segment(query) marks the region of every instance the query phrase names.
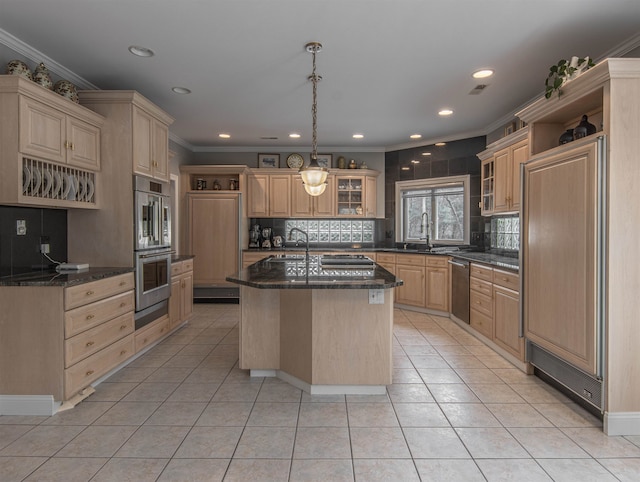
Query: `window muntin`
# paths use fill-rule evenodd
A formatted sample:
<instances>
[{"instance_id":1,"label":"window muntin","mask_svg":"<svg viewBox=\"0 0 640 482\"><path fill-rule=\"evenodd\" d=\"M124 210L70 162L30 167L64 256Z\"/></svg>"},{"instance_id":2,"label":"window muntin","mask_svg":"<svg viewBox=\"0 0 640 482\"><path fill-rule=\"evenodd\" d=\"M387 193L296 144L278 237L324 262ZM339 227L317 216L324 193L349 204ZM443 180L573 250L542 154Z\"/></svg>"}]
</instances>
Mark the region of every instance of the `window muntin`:
<instances>
[{"instance_id":1,"label":"window muntin","mask_svg":"<svg viewBox=\"0 0 640 482\"><path fill-rule=\"evenodd\" d=\"M396 242L421 243L425 242L427 231L432 244L469 244L469 176L450 177L410 181L401 181L396 183Z\"/></svg>"}]
</instances>

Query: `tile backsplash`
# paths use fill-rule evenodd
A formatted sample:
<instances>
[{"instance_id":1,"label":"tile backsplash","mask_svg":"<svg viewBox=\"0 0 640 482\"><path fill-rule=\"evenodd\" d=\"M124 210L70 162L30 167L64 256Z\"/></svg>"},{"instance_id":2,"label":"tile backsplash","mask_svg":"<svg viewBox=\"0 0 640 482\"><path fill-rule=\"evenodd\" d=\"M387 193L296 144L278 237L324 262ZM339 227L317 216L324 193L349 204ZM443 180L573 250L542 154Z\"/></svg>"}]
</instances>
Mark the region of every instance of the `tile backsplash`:
<instances>
[{"instance_id":1,"label":"tile backsplash","mask_svg":"<svg viewBox=\"0 0 640 482\"><path fill-rule=\"evenodd\" d=\"M508 250L518 251L520 247L520 223L519 216L509 216L493 217L491 220L491 248L503 249Z\"/></svg>"},{"instance_id":2,"label":"tile backsplash","mask_svg":"<svg viewBox=\"0 0 640 482\"><path fill-rule=\"evenodd\" d=\"M306 219L289 219L285 221L285 230L288 234L293 227L298 228L308 233L310 243L373 243L375 240L374 234L375 230L375 220L366 220ZM297 232L293 232L293 242L297 241L304 242L304 236Z\"/></svg>"}]
</instances>

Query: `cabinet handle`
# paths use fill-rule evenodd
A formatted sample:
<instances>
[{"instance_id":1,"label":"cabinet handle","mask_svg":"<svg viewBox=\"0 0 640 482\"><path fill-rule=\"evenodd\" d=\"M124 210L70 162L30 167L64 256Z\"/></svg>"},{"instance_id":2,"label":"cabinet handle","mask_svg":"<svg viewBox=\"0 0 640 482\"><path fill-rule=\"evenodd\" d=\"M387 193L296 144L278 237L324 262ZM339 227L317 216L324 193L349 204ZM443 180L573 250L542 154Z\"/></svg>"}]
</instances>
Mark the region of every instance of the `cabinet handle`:
<instances>
[{"instance_id":1,"label":"cabinet handle","mask_svg":"<svg viewBox=\"0 0 640 482\"><path fill-rule=\"evenodd\" d=\"M94 345L94 342L92 341L90 341L86 343L86 347L90 347L90 346Z\"/></svg>"},{"instance_id":2,"label":"cabinet handle","mask_svg":"<svg viewBox=\"0 0 640 482\"><path fill-rule=\"evenodd\" d=\"M90 314L86 316L86 320L90 320L94 318L94 315L92 314Z\"/></svg>"},{"instance_id":3,"label":"cabinet handle","mask_svg":"<svg viewBox=\"0 0 640 482\"><path fill-rule=\"evenodd\" d=\"M120 307L125 307L126 305L125 301L124 303L123 301L120 305Z\"/></svg>"},{"instance_id":4,"label":"cabinet handle","mask_svg":"<svg viewBox=\"0 0 640 482\"><path fill-rule=\"evenodd\" d=\"M482 303L480 301L476 301L475 303L480 305Z\"/></svg>"},{"instance_id":5,"label":"cabinet handle","mask_svg":"<svg viewBox=\"0 0 640 482\"><path fill-rule=\"evenodd\" d=\"M124 281L122 281L118 284L121 286L125 286L126 284L126 282Z\"/></svg>"},{"instance_id":6,"label":"cabinet handle","mask_svg":"<svg viewBox=\"0 0 640 482\"><path fill-rule=\"evenodd\" d=\"M64 147L67 149L69 149L69 145L70 145L69 141L65 141L64 143Z\"/></svg>"},{"instance_id":7,"label":"cabinet handle","mask_svg":"<svg viewBox=\"0 0 640 482\"><path fill-rule=\"evenodd\" d=\"M127 352L126 350L122 350L120 353L121 356L126 354Z\"/></svg>"},{"instance_id":8,"label":"cabinet handle","mask_svg":"<svg viewBox=\"0 0 640 482\"><path fill-rule=\"evenodd\" d=\"M72 151L76 149L75 148L74 143L70 143L70 147Z\"/></svg>"},{"instance_id":9,"label":"cabinet handle","mask_svg":"<svg viewBox=\"0 0 640 482\"><path fill-rule=\"evenodd\" d=\"M94 293L95 292L90 290L86 292L86 296L90 296L94 294Z\"/></svg>"},{"instance_id":10,"label":"cabinet handle","mask_svg":"<svg viewBox=\"0 0 640 482\"><path fill-rule=\"evenodd\" d=\"M92 370L90 370L86 372L86 376L89 376L93 374L95 372Z\"/></svg>"},{"instance_id":11,"label":"cabinet handle","mask_svg":"<svg viewBox=\"0 0 640 482\"><path fill-rule=\"evenodd\" d=\"M127 327L127 325L121 325L120 330L126 329Z\"/></svg>"}]
</instances>

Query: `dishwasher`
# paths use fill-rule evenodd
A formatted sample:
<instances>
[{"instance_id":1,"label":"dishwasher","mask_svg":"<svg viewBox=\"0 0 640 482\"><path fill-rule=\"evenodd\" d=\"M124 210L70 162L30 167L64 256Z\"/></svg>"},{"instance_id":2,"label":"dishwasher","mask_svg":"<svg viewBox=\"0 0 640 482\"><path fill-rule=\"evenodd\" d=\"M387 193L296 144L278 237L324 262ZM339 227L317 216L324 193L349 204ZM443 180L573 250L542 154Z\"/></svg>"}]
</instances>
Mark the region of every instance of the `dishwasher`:
<instances>
[{"instance_id":1,"label":"dishwasher","mask_svg":"<svg viewBox=\"0 0 640 482\"><path fill-rule=\"evenodd\" d=\"M468 324L470 321L470 305L469 301L470 279L470 275L469 262L454 258L448 262L452 267L452 290L451 294L452 314L460 320Z\"/></svg>"}]
</instances>

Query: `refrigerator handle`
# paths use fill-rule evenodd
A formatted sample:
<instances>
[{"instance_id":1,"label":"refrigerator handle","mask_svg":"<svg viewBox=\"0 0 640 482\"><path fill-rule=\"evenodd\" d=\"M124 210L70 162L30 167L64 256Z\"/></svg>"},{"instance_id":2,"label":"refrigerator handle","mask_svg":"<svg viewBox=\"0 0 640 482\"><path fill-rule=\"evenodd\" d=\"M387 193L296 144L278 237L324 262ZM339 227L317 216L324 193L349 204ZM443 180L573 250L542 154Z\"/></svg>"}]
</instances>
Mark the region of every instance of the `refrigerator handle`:
<instances>
[{"instance_id":1,"label":"refrigerator handle","mask_svg":"<svg viewBox=\"0 0 640 482\"><path fill-rule=\"evenodd\" d=\"M522 248L523 244L522 233L527 231L526 226L523 231L522 215L525 211L525 198L526 200L525 191L525 163L520 163L520 210L521 214L520 219L521 224L520 235L519 272L519 289L520 297L518 327L519 329L518 334L519 338L524 338L524 299L525 295L524 286L524 275L523 271L524 265L523 255L524 251Z\"/></svg>"}]
</instances>

